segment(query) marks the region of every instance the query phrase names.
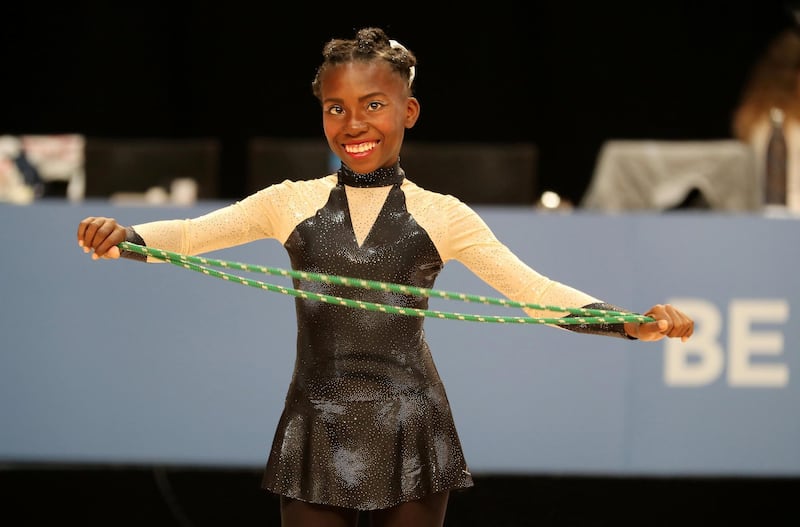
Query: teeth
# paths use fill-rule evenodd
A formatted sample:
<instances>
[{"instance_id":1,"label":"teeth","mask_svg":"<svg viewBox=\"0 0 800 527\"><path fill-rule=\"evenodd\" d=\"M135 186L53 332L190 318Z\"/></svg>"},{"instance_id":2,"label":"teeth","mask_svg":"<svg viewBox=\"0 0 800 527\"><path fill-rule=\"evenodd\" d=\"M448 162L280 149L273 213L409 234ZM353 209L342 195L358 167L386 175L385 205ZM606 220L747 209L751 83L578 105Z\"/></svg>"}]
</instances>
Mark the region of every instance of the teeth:
<instances>
[{"instance_id":1,"label":"teeth","mask_svg":"<svg viewBox=\"0 0 800 527\"><path fill-rule=\"evenodd\" d=\"M349 153L362 153L372 149L377 145L377 142L369 142L361 143L357 145L345 145L345 150Z\"/></svg>"}]
</instances>

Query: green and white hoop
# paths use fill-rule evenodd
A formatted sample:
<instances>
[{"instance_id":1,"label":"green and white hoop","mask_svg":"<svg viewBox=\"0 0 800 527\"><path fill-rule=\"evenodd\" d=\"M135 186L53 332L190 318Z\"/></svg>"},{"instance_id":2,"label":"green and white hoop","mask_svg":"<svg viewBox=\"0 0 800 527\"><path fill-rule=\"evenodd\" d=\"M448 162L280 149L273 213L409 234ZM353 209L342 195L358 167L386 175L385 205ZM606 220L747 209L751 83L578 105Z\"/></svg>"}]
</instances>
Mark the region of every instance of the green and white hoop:
<instances>
[{"instance_id":1,"label":"green and white hoop","mask_svg":"<svg viewBox=\"0 0 800 527\"><path fill-rule=\"evenodd\" d=\"M584 324L608 324L630 322L654 322L652 318L640 314L607 310L579 308L518 302L505 299L425 288L349 277L284 269L181 254L122 241L118 248L171 263L180 267L233 282L304 299L371 311L402 315L477 322L563 325ZM519 308L568 313L575 316L549 318L513 317L467 314L409 308L366 302L294 289L247 278L216 270L210 267L266 274L373 290L386 291L409 295Z\"/></svg>"}]
</instances>

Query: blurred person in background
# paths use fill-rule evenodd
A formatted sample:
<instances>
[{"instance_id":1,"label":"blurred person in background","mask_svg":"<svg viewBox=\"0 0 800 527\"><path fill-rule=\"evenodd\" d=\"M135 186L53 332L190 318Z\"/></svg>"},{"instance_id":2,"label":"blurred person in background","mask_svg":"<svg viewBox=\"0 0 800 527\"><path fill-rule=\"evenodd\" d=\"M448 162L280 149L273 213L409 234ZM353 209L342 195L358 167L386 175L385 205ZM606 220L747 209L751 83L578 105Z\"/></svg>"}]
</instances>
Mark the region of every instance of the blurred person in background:
<instances>
[{"instance_id":1,"label":"blurred person in background","mask_svg":"<svg viewBox=\"0 0 800 527\"><path fill-rule=\"evenodd\" d=\"M752 146L756 155L759 172L758 177L763 179L766 166L766 152L772 129L771 113L775 110L780 110L783 118L783 132L787 148L787 205L790 211L800 212L800 26L796 25L783 31L773 38L753 67L733 116L732 130L734 137Z\"/></svg>"}]
</instances>

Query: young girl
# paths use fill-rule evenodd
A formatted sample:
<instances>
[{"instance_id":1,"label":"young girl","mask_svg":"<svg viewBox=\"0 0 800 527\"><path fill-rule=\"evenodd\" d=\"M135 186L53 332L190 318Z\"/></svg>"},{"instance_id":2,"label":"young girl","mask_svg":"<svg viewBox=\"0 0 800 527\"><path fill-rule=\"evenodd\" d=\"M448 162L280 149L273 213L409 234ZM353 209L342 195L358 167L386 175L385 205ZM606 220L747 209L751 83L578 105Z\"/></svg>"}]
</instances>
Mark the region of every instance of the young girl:
<instances>
[{"instance_id":1,"label":"young girl","mask_svg":"<svg viewBox=\"0 0 800 527\"><path fill-rule=\"evenodd\" d=\"M199 254L266 238L276 239L287 249L293 269L430 288L446 262L456 259L508 298L527 303L620 310L590 295L547 278L523 263L502 244L474 211L458 199L422 189L407 179L399 161L405 130L415 126L421 106L412 93L416 56L376 28L365 28L351 40L332 39L323 48L323 59L311 86L321 103L324 132L330 148L342 161L339 172L304 181L286 181L264 189L236 203L194 219L156 221L126 228L110 218L89 217L79 223L77 241L94 258L145 258L135 253L121 253L117 245L124 241L186 254ZM263 477L263 488L280 495L283 526L356 526L360 511L369 511L373 526L442 527L450 491L473 486L447 398L425 338L423 318L362 310L297 298L297 344L295 369ZM667 337L689 339L694 322L672 305L656 305L646 312L655 322L561 326L573 331L652 341ZM427 298L296 279L295 288L377 303L427 309ZM558 316L527 309L530 316Z\"/></svg>"}]
</instances>

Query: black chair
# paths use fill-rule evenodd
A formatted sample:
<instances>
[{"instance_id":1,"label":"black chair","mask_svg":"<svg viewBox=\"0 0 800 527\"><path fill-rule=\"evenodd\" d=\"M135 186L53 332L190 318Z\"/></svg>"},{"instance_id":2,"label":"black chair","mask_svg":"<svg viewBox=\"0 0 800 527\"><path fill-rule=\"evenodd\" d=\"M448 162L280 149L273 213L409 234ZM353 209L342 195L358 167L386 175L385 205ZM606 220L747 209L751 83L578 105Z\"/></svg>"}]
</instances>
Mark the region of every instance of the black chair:
<instances>
[{"instance_id":1,"label":"black chair","mask_svg":"<svg viewBox=\"0 0 800 527\"><path fill-rule=\"evenodd\" d=\"M533 205L535 200L538 154L536 146L530 143L493 144L481 143L443 143L406 141L401 154L401 164L408 178L423 188L438 192L452 194L466 202L472 204ZM261 137L250 140L248 147L248 172L247 191L254 192L271 184L286 180L309 179L333 172L340 166L323 139L283 139Z\"/></svg>"},{"instance_id":2,"label":"black chair","mask_svg":"<svg viewBox=\"0 0 800 527\"><path fill-rule=\"evenodd\" d=\"M205 138L171 139L151 138L143 139L87 138L85 147L86 197L110 197L118 193L142 193L153 187L162 187L169 193L172 180L190 178L197 182L197 199L214 199L218 198L217 183L219 169L220 147L218 139Z\"/></svg>"},{"instance_id":3,"label":"black chair","mask_svg":"<svg viewBox=\"0 0 800 527\"><path fill-rule=\"evenodd\" d=\"M287 139L263 137L250 139L247 146L248 165L246 181L246 189L248 194L262 189L272 184L287 180L296 180L311 179L335 172L339 166L339 161L333 159L333 155L324 139Z\"/></svg>"},{"instance_id":4,"label":"black chair","mask_svg":"<svg viewBox=\"0 0 800 527\"><path fill-rule=\"evenodd\" d=\"M405 170L407 178L424 188L434 191L453 195L470 204L511 205L533 205L536 200L538 149L533 143L478 143L456 142L445 143L406 141L401 154L401 165Z\"/></svg>"}]
</instances>

